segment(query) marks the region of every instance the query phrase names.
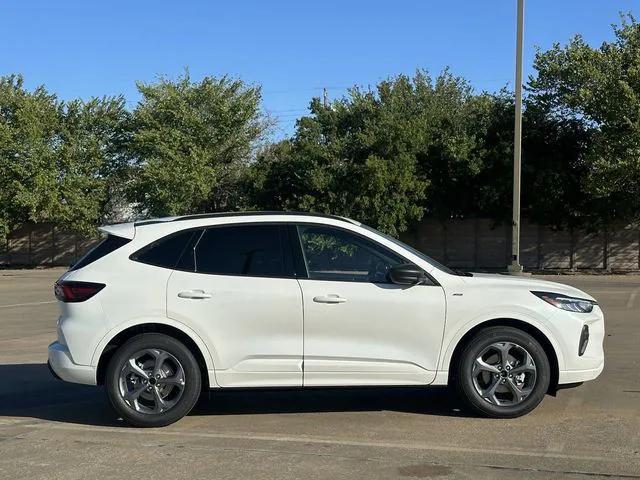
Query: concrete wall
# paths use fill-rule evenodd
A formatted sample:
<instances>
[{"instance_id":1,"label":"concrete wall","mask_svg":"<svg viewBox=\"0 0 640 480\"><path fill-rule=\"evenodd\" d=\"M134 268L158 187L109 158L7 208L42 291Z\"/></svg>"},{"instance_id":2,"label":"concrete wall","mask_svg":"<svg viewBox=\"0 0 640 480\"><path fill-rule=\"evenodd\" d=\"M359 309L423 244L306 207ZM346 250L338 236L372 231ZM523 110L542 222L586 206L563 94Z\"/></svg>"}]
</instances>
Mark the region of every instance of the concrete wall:
<instances>
[{"instance_id":1,"label":"concrete wall","mask_svg":"<svg viewBox=\"0 0 640 480\"><path fill-rule=\"evenodd\" d=\"M575 270L636 271L640 269L640 231L636 228L620 225L603 232L592 233L583 231L556 230L524 221L521 227L521 263L529 270ZM497 224L487 219L470 219L442 221L425 219L412 231L402 236L404 240L441 262L454 267L491 270L503 270L510 263L511 247L511 225Z\"/></svg>"},{"instance_id":2,"label":"concrete wall","mask_svg":"<svg viewBox=\"0 0 640 480\"><path fill-rule=\"evenodd\" d=\"M606 232L591 233L579 231L558 231L524 221L521 228L521 261L527 270L571 270L590 269L612 271L638 271L640 267L640 231L636 228L617 226ZM442 222L425 218L413 231L403 235L403 240L442 262L453 267L490 270L503 270L510 263L511 241L511 225L497 224L487 219L467 219ZM81 257L84 252L98 241L100 237L88 238L61 231L48 224L31 224L13 232L0 253L0 264L11 266L69 265Z\"/></svg>"},{"instance_id":3,"label":"concrete wall","mask_svg":"<svg viewBox=\"0 0 640 480\"><path fill-rule=\"evenodd\" d=\"M74 262L82 256L86 251L100 240L99 236L88 238L75 234L61 231L50 224L28 224L10 234L0 254L0 265L13 266L65 266Z\"/></svg>"}]
</instances>

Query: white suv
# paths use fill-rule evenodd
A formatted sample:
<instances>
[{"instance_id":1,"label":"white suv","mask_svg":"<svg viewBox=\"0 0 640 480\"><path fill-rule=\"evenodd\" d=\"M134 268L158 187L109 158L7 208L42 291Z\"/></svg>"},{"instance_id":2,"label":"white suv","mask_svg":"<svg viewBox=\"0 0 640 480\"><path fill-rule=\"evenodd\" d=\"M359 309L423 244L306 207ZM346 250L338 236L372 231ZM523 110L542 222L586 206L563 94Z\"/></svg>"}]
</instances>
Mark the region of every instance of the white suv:
<instances>
[{"instance_id":1,"label":"white suv","mask_svg":"<svg viewBox=\"0 0 640 480\"><path fill-rule=\"evenodd\" d=\"M49 347L49 364L54 374L65 381L106 386L108 397L119 414L134 426L163 426L178 420L191 410L203 388L407 385L454 385L472 409L493 417L515 417L531 411L547 393L561 386L596 378L603 369L604 316L595 299L570 286L523 277L455 272L401 242L350 219L325 215L273 212L253 212L176 217L101 227L107 237L58 280L54 288L62 310L58 323L58 340Z\"/></svg>"}]
</instances>

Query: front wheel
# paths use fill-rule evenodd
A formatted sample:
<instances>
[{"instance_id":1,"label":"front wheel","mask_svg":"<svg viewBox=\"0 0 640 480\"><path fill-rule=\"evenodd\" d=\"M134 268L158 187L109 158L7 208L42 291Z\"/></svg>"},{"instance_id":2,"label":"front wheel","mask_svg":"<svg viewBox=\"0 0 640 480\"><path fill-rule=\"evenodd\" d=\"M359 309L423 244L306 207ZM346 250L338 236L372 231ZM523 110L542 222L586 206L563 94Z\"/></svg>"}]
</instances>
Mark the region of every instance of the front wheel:
<instances>
[{"instance_id":1,"label":"front wheel","mask_svg":"<svg viewBox=\"0 0 640 480\"><path fill-rule=\"evenodd\" d=\"M460 356L456 371L456 386L463 400L473 409L483 415L496 418L511 418L523 415L531 411L541 402L549 387L551 375L549 362L546 353L539 343L529 334L516 328L496 326L481 330L466 346Z\"/></svg>"},{"instance_id":2,"label":"front wheel","mask_svg":"<svg viewBox=\"0 0 640 480\"><path fill-rule=\"evenodd\" d=\"M139 427L159 427L173 423L189 413L195 404L201 391L201 373L197 362L192 353L178 340L163 334L151 333L135 336L117 349L108 366L105 381L108 397L115 410L131 425Z\"/></svg>"}]
</instances>

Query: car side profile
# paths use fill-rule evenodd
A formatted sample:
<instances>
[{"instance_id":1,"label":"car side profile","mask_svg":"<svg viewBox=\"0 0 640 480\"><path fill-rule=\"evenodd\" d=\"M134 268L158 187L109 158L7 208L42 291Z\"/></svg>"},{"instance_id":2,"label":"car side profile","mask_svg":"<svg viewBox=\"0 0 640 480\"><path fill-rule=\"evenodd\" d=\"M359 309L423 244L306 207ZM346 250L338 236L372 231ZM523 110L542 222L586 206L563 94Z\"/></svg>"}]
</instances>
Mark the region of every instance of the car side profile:
<instances>
[{"instance_id":1,"label":"car side profile","mask_svg":"<svg viewBox=\"0 0 640 480\"><path fill-rule=\"evenodd\" d=\"M57 341L49 345L49 364L53 374L65 381L104 386L116 413L131 424L144 427L166 426L190 412L203 389L247 387L318 387L327 386L454 385L467 406L486 416L506 418L523 415L535 408L549 391L596 378L604 367L604 318L598 303L589 295L570 286L525 277L457 272L442 265L406 244L350 219L326 215L276 212L252 212L174 217L101 227L106 238L60 277L54 288L61 310L57 326Z\"/></svg>"}]
</instances>

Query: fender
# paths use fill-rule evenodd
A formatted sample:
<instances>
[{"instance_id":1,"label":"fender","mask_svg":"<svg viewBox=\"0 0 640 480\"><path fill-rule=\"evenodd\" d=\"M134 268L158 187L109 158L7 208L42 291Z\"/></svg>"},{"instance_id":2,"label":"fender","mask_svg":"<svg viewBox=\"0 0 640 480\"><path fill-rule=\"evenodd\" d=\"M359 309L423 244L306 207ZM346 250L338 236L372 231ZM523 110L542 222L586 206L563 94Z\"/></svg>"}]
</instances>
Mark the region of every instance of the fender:
<instances>
[{"instance_id":1,"label":"fender","mask_svg":"<svg viewBox=\"0 0 640 480\"><path fill-rule=\"evenodd\" d=\"M193 340L193 341L200 350L205 361L211 386L218 386L217 382L215 378L215 369L210 350L200 336L189 327L182 323L169 318L146 317L129 320L119 324L106 333L97 345L94 351L91 362L91 366L97 368L99 360L105 348L113 338L123 331L131 327L148 324L161 324L169 326L181 331Z\"/></svg>"},{"instance_id":2,"label":"fender","mask_svg":"<svg viewBox=\"0 0 640 480\"><path fill-rule=\"evenodd\" d=\"M472 329L483 323L502 318L516 320L529 324L539 330L547 339L554 349L558 362L559 371L564 369L565 361L560 347L554 335L550 329L545 323L534 316L521 311L506 310L492 313L485 312L464 323L461 327L455 329L455 334L452 338L447 338L446 332L443 341L442 352L439 365L438 372L448 372L453 353L460 340Z\"/></svg>"}]
</instances>

